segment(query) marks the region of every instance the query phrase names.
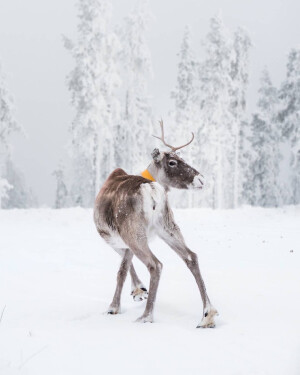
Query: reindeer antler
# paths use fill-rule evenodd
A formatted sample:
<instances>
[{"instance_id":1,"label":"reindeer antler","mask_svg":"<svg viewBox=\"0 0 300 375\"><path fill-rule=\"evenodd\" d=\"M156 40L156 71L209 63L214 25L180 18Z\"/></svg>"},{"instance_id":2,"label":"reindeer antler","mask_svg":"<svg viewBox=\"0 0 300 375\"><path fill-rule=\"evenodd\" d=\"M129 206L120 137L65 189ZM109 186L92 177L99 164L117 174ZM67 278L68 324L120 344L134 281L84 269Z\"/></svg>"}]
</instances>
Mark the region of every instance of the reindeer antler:
<instances>
[{"instance_id":1,"label":"reindeer antler","mask_svg":"<svg viewBox=\"0 0 300 375\"><path fill-rule=\"evenodd\" d=\"M167 147L171 148L172 152L174 152L184 147L189 145L194 139L194 134L192 131L192 139L187 143L181 146L177 147L172 146L166 143L164 139L164 131L163 122L162 118L159 122L161 129L162 136L160 137L153 135L156 138L161 140Z\"/></svg>"}]
</instances>

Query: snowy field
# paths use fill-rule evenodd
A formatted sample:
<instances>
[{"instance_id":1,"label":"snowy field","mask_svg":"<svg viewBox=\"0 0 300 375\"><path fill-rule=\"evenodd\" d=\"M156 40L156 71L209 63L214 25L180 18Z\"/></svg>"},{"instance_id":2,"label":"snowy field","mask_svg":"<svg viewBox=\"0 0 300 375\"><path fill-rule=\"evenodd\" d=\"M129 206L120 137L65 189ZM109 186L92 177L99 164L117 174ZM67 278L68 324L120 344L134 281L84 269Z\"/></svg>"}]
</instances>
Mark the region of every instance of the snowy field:
<instances>
[{"instance_id":1,"label":"snowy field","mask_svg":"<svg viewBox=\"0 0 300 375\"><path fill-rule=\"evenodd\" d=\"M122 314L114 316L105 314L114 292L116 275L120 259L98 236L93 225L91 210L77 209L53 210L49 209L0 211L0 374L58 375L107 374L211 374L300 375L300 206L283 209L244 208L236 211L188 210L176 210L175 215L190 248L197 252L201 269L211 301L219 311L216 329L195 329L201 318L202 305L194 280L183 262L162 241L156 240L150 246L164 265L158 294L153 324L133 323L142 313L145 304L132 301L129 278L125 284L122 301ZM135 259L136 269L141 279L148 285L148 273L141 263Z\"/></svg>"}]
</instances>

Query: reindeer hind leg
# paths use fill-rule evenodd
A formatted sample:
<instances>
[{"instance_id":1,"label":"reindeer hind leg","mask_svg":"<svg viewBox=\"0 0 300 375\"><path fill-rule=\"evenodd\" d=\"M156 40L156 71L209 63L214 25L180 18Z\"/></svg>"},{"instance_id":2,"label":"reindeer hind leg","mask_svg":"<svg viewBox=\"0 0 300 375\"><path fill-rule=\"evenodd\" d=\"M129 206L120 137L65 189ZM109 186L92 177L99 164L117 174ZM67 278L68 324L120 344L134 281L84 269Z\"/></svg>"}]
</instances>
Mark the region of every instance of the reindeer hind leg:
<instances>
[{"instance_id":1,"label":"reindeer hind leg","mask_svg":"<svg viewBox=\"0 0 300 375\"><path fill-rule=\"evenodd\" d=\"M129 240L130 248L133 252L145 265L147 267L150 274L150 281L149 292L147 302L143 315L136 321L145 323L146 322L153 322L153 311L161 272L162 268L162 264L154 255L151 251L148 245L146 235L141 235L139 236L135 236Z\"/></svg>"},{"instance_id":2,"label":"reindeer hind leg","mask_svg":"<svg viewBox=\"0 0 300 375\"><path fill-rule=\"evenodd\" d=\"M120 304L121 294L123 287L129 268L130 268L133 255L131 251L128 249L122 249L124 250L124 254L121 263L117 276L117 284L114 296L112 302L109 307L108 312L108 314L118 314L120 311ZM119 254L122 251L118 251Z\"/></svg>"},{"instance_id":3,"label":"reindeer hind leg","mask_svg":"<svg viewBox=\"0 0 300 375\"><path fill-rule=\"evenodd\" d=\"M132 295L134 302L138 302L142 301L148 297L148 292L146 288L142 282L139 278L136 272L133 264L131 260L131 262L129 270L131 278L131 297ZM122 257L124 256L124 252L126 249L113 248Z\"/></svg>"}]
</instances>

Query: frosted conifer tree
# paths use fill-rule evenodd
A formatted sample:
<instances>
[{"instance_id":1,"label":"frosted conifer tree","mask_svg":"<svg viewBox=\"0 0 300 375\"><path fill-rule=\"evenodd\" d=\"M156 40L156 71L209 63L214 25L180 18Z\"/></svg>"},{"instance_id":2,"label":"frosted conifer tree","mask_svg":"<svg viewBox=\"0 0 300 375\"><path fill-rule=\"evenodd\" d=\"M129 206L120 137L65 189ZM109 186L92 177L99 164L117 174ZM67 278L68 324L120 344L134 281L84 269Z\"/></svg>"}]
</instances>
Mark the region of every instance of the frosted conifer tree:
<instances>
[{"instance_id":1,"label":"frosted conifer tree","mask_svg":"<svg viewBox=\"0 0 300 375\"><path fill-rule=\"evenodd\" d=\"M14 164L10 157L6 163L6 176L7 180L12 187L14 187L9 190L7 198L3 199L3 208L29 208L37 206L37 200L34 194L31 189L26 186L25 179L23 175L20 171Z\"/></svg>"},{"instance_id":2,"label":"frosted conifer tree","mask_svg":"<svg viewBox=\"0 0 300 375\"><path fill-rule=\"evenodd\" d=\"M250 138L251 146L251 155L252 159L248 175L248 180L244 183L249 186L249 191L248 199L249 203L266 207L277 206L280 204L279 169L279 165L281 157L279 140L280 136L280 128L276 117L278 109L278 94L276 88L272 85L268 71L266 69L262 72L261 85L259 90L258 111L254 115L251 124L251 130L252 134Z\"/></svg>"},{"instance_id":3,"label":"frosted conifer tree","mask_svg":"<svg viewBox=\"0 0 300 375\"><path fill-rule=\"evenodd\" d=\"M59 167L53 173L56 179L55 203L55 208L58 208L56 209L67 207L67 203L68 193L67 188L65 182L64 172L62 167L60 164Z\"/></svg>"},{"instance_id":4,"label":"frosted conifer tree","mask_svg":"<svg viewBox=\"0 0 300 375\"><path fill-rule=\"evenodd\" d=\"M174 114L176 125L173 130L179 140L183 140L182 136L186 135L186 131L191 128L191 124L195 121L196 106L195 103L197 100L197 81L198 65L191 47L191 42L190 29L186 26L179 54L179 60L177 78L177 84L175 90L171 93L171 97L175 100L175 109ZM183 128L187 126L187 130Z\"/></svg>"},{"instance_id":5,"label":"frosted conifer tree","mask_svg":"<svg viewBox=\"0 0 300 375\"><path fill-rule=\"evenodd\" d=\"M71 151L73 163L73 172L71 188L72 203L84 206L91 206L102 182L115 167L114 152L115 143L114 136L114 128L119 120L119 104L116 93L120 85L120 79L116 63L117 55L120 48L119 42L115 33L111 31L111 4L105 0L80 0L78 7L79 11L78 40L74 43L65 38L65 47L70 50L75 62L75 67L68 77L68 86L72 96L72 103L76 113L70 130L71 142Z\"/></svg>"},{"instance_id":6,"label":"frosted conifer tree","mask_svg":"<svg viewBox=\"0 0 300 375\"><path fill-rule=\"evenodd\" d=\"M7 161L10 157L10 136L15 132L19 131L20 129L15 118L14 111L14 107L13 100L8 91L6 86L4 73L3 75L1 64L0 66L0 178L4 179Z\"/></svg>"},{"instance_id":7,"label":"frosted conifer tree","mask_svg":"<svg viewBox=\"0 0 300 375\"><path fill-rule=\"evenodd\" d=\"M128 172L136 172L144 168L149 159L151 148L148 140L152 133L152 113L148 88L149 80L152 76L152 68L150 51L147 44L146 37L146 33L151 15L150 16L148 0L141 0L136 7L125 20L124 27L120 30L122 46L121 61L126 77L124 81L124 100L125 104L123 110L121 126L119 128L120 139L118 160L122 160L122 164Z\"/></svg>"},{"instance_id":8,"label":"frosted conifer tree","mask_svg":"<svg viewBox=\"0 0 300 375\"><path fill-rule=\"evenodd\" d=\"M13 100L7 89L4 75L0 64L0 177L1 183L0 208L27 207L31 205L30 194L25 188L23 180L19 172L15 168L11 160L11 150L10 139L12 134L20 131L21 129L16 120L15 117Z\"/></svg>"},{"instance_id":9,"label":"frosted conifer tree","mask_svg":"<svg viewBox=\"0 0 300 375\"><path fill-rule=\"evenodd\" d=\"M233 45L235 54L232 63L231 75L232 79L232 109L233 121L232 125L234 138L234 151L233 174L234 178L233 191L233 207L237 207L241 200L242 182L244 178L242 171L246 167L247 161L245 158L245 142L243 138L246 134L247 130L246 113L246 91L249 79L248 75L249 55L249 50L251 46L251 41L246 31L239 27L234 34L234 41Z\"/></svg>"},{"instance_id":10,"label":"frosted conifer tree","mask_svg":"<svg viewBox=\"0 0 300 375\"><path fill-rule=\"evenodd\" d=\"M280 92L280 105L281 109L278 118L282 128L283 141L288 152L287 159L287 165L289 170L289 174L287 177L287 186L282 187L286 191L288 187L290 192L289 196L286 196L284 203L300 204L300 199L299 189L300 181L300 166L299 162L300 144L300 64L300 48L296 49L292 49L288 56L287 71L286 78L281 87Z\"/></svg>"},{"instance_id":11,"label":"frosted conifer tree","mask_svg":"<svg viewBox=\"0 0 300 375\"><path fill-rule=\"evenodd\" d=\"M8 198L8 192L11 188L12 190L12 185L10 185L6 179L2 178L0 178L0 209L2 208L2 204L3 200Z\"/></svg>"},{"instance_id":12,"label":"frosted conifer tree","mask_svg":"<svg viewBox=\"0 0 300 375\"><path fill-rule=\"evenodd\" d=\"M174 100L175 108L173 114L172 135L172 140L174 144L182 144L183 140L188 139L193 131L195 134L195 139L184 151L184 157L191 165L196 158L195 155L199 153L198 136L199 138L199 124L198 71L199 67L194 55L191 45L191 40L190 29L186 26L184 33L179 53L178 54L179 59L177 77L177 84L175 89L171 94L171 96ZM190 207L194 206L194 198L192 193L187 194L186 192L177 192L177 207Z\"/></svg>"},{"instance_id":13,"label":"frosted conifer tree","mask_svg":"<svg viewBox=\"0 0 300 375\"><path fill-rule=\"evenodd\" d=\"M293 171L294 171L292 183L293 201L294 204L299 204L300 202L300 148L299 148L296 155L295 154L295 159L293 165Z\"/></svg>"},{"instance_id":14,"label":"frosted conifer tree","mask_svg":"<svg viewBox=\"0 0 300 375\"><path fill-rule=\"evenodd\" d=\"M233 119L231 108L232 79L231 75L232 63L234 57L233 50L232 41L228 32L224 25L220 14L210 20L210 30L207 36L206 43L206 58L199 69L200 75L202 96L201 101L201 121L203 124L201 131L200 144L200 148L205 158L205 166L203 172L209 182L206 187L206 194L207 204L215 208L224 208L233 206L233 176L234 144L235 138L234 136Z\"/></svg>"}]
</instances>

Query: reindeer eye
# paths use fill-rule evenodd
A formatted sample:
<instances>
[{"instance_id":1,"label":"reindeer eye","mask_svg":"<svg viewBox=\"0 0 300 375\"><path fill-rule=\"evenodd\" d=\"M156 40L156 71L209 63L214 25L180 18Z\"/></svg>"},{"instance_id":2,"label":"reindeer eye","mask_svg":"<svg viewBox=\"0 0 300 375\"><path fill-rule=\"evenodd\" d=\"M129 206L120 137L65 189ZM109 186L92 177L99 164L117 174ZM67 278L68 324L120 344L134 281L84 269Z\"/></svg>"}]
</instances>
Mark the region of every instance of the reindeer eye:
<instances>
[{"instance_id":1,"label":"reindeer eye","mask_svg":"<svg viewBox=\"0 0 300 375\"><path fill-rule=\"evenodd\" d=\"M169 166L172 167L177 166L177 161L173 160L172 160L170 161L169 162Z\"/></svg>"}]
</instances>

